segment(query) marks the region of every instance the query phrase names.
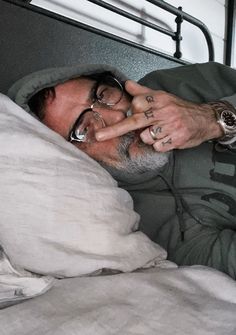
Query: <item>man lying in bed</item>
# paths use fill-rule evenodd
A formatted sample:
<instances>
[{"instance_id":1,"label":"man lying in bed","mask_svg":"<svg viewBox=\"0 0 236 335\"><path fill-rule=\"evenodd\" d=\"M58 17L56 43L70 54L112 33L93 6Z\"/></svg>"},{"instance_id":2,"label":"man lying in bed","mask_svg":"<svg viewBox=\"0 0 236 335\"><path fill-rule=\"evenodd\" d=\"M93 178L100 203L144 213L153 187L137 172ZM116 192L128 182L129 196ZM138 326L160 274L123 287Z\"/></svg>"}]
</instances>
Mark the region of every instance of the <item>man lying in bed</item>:
<instances>
[{"instance_id":1,"label":"man lying in bed","mask_svg":"<svg viewBox=\"0 0 236 335\"><path fill-rule=\"evenodd\" d=\"M160 245L167 249L169 259L181 265L201 264L214 267L236 278L236 147L234 143L236 136L236 115L233 105L236 100L236 71L228 67L214 63L206 63L153 72L139 81L140 85L132 81L127 81L124 75L112 67L101 65L88 65L46 70L27 76L14 85L9 92L9 96L28 111L36 115L42 122L100 163L118 181L119 186L128 190L134 201L134 208L141 216L140 229Z\"/></svg>"}]
</instances>

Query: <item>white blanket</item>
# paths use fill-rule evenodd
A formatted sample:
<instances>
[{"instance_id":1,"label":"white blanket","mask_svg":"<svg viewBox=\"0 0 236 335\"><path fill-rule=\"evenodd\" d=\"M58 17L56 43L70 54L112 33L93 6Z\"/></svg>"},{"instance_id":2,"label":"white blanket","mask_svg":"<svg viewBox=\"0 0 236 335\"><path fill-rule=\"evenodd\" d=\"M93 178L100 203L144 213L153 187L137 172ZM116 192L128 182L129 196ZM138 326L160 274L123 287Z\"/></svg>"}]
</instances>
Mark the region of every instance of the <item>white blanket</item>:
<instances>
[{"instance_id":1,"label":"white blanket","mask_svg":"<svg viewBox=\"0 0 236 335\"><path fill-rule=\"evenodd\" d=\"M127 335L219 335L236 335L236 283L227 276L212 269L201 267L174 267L172 268L157 268L140 272L97 277L87 277L58 280L53 288L44 295L0 311L1 335L108 335L112 334Z\"/></svg>"},{"instance_id":2,"label":"white blanket","mask_svg":"<svg viewBox=\"0 0 236 335\"><path fill-rule=\"evenodd\" d=\"M54 278L47 276L38 276L28 272L21 269L17 269L13 267L0 245L0 309L17 303L24 300L35 297L39 295L44 293L51 288L54 282Z\"/></svg>"}]
</instances>

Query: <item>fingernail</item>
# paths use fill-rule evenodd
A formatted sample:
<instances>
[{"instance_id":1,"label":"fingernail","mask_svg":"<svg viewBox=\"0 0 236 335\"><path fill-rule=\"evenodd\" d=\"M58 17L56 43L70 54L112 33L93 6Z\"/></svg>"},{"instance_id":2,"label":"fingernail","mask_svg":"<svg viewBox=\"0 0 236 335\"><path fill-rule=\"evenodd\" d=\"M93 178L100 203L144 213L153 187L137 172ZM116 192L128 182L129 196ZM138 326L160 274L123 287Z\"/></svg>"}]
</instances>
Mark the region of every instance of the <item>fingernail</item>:
<instances>
[{"instance_id":1,"label":"fingernail","mask_svg":"<svg viewBox=\"0 0 236 335\"><path fill-rule=\"evenodd\" d=\"M100 133L96 133L95 136L97 141L102 141L104 138L104 134L99 132Z\"/></svg>"}]
</instances>

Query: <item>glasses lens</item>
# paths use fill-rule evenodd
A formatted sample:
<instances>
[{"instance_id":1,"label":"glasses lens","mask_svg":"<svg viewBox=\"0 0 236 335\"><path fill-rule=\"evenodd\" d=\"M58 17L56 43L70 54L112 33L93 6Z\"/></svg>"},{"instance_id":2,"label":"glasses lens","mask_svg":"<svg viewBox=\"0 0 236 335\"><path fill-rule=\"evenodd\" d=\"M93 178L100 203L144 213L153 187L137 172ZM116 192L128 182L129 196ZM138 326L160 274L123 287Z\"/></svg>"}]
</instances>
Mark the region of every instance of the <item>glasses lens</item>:
<instances>
[{"instance_id":1,"label":"glasses lens","mask_svg":"<svg viewBox=\"0 0 236 335\"><path fill-rule=\"evenodd\" d=\"M70 138L71 141L91 143L96 142L95 133L95 131L106 126L100 114L91 110L89 110L79 117L74 126L71 133Z\"/></svg>"},{"instance_id":2,"label":"glasses lens","mask_svg":"<svg viewBox=\"0 0 236 335\"><path fill-rule=\"evenodd\" d=\"M106 76L99 84L97 88L96 94L96 98L99 103L104 104L110 106L112 106L118 103L121 99L123 95L123 87L121 83L115 78L111 76Z\"/></svg>"}]
</instances>

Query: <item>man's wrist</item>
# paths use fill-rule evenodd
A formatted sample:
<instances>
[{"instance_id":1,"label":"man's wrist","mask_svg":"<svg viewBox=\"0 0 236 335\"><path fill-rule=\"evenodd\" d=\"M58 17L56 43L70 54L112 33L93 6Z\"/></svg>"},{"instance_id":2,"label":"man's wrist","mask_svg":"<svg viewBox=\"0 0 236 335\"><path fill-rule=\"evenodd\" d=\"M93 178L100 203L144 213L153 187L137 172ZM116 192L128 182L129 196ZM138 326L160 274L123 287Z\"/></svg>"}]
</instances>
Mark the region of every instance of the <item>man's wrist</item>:
<instances>
[{"instance_id":1,"label":"man's wrist","mask_svg":"<svg viewBox=\"0 0 236 335\"><path fill-rule=\"evenodd\" d=\"M224 135L218 138L215 138L219 143L223 145L230 146L235 142L236 142L236 111L233 105L228 102L229 101L225 101L221 101L209 102L208 105L210 105L213 109L215 113L215 117L216 121L221 129Z\"/></svg>"}]
</instances>

